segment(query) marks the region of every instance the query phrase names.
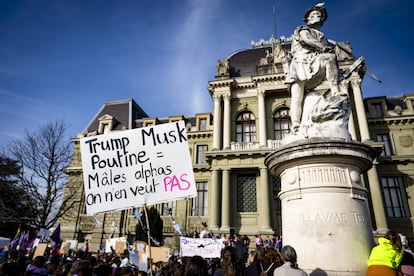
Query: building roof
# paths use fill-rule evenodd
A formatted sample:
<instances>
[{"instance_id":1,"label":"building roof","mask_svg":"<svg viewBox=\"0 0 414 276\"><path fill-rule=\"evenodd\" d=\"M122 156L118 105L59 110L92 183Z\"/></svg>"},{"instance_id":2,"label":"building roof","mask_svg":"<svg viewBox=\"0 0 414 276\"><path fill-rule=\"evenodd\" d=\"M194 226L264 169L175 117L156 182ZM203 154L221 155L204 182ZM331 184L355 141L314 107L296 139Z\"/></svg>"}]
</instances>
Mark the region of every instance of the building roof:
<instances>
[{"instance_id":1,"label":"building roof","mask_svg":"<svg viewBox=\"0 0 414 276\"><path fill-rule=\"evenodd\" d=\"M84 132L93 132L98 130L99 126L99 118L105 115L109 115L113 117L115 121L112 127L113 130L130 129L135 128L135 120L148 116L136 102L132 99L126 99L124 100L108 101L104 103L104 104L91 121L86 128Z\"/></svg>"},{"instance_id":2,"label":"building roof","mask_svg":"<svg viewBox=\"0 0 414 276\"><path fill-rule=\"evenodd\" d=\"M263 48L248 49L239 51L233 54L228 58L230 67L229 69L230 77L239 77L257 75L257 67L259 64L261 59L266 56L266 51L272 52L272 47L261 47Z\"/></svg>"}]
</instances>

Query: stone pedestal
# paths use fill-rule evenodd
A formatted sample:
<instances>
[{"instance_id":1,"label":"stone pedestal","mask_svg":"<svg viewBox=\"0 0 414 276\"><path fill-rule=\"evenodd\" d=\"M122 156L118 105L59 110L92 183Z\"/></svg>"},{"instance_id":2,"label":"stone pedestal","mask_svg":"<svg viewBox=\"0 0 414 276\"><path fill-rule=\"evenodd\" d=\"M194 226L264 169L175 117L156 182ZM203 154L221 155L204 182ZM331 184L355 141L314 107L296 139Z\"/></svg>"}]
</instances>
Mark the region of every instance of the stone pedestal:
<instances>
[{"instance_id":1,"label":"stone pedestal","mask_svg":"<svg viewBox=\"0 0 414 276\"><path fill-rule=\"evenodd\" d=\"M342 139L326 138L311 138L293 142L284 146L267 156L265 163L272 175L281 177L281 191L279 195L282 205L282 225L283 244L293 246L297 252L299 266L312 275L365 275L367 267L366 263L371 249L374 244L371 221L366 200L368 191L361 185L360 175L372 166L372 161L376 154L373 148L362 143L346 141Z\"/></svg>"}]
</instances>

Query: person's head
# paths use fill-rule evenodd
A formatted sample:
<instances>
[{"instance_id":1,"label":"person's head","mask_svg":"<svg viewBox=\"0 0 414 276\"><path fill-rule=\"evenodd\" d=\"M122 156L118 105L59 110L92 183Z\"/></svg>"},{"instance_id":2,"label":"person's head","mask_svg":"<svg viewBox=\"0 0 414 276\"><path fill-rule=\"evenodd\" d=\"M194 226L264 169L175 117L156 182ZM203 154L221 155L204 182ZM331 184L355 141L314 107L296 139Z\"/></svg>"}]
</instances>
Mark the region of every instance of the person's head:
<instances>
[{"instance_id":1,"label":"person's head","mask_svg":"<svg viewBox=\"0 0 414 276\"><path fill-rule=\"evenodd\" d=\"M226 246L223 251L222 254L220 261L220 266L222 270L222 275L237 275L238 273L238 261L236 248L231 246Z\"/></svg>"},{"instance_id":2,"label":"person's head","mask_svg":"<svg viewBox=\"0 0 414 276\"><path fill-rule=\"evenodd\" d=\"M43 267L45 265L45 261L46 261L44 257L42 256L38 256L34 258L32 262L32 266L33 265L37 267Z\"/></svg>"},{"instance_id":3,"label":"person's head","mask_svg":"<svg viewBox=\"0 0 414 276\"><path fill-rule=\"evenodd\" d=\"M256 259L261 262L265 260L265 249L263 247L259 247L257 248L256 249Z\"/></svg>"},{"instance_id":4,"label":"person's head","mask_svg":"<svg viewBox=\"0 0 414 276\"><path fill-rule=\"evenodd\" d=\"M236 248L231 246L226 246L223 251L222 254L221 261L220 259L220 264L222 268L226 268L233 265L237 264L237 255Z\"/></svg>"},{"instance_id":5,"label":"person's head","mask_svg":"<svg viewBox=\"0 0 414 276\"><path fill-rule=\"evenodd\" d=\"M289 262L291 263L293 267L297 267L297 255L295 249L291 246L287 245L282 248L280 253L281 253L282 258L285 262Z\"/></svg>"},{"instance_id":6,"label":"person's head","mask_svg":"<svg viewBox=\"0 0 414 276\"><path fill-rule=\"evenodd\" d=\"M307 24L308 25L313 25L317 23L319 23L322 25L326 21L328 16L327 13L326 9L323 6L323 4L318 4L308 9L304 16L304 19L303 19Z\"/></svg>"},{"instance_id":7,"label":"person's head","mask_svg":"<svg viewBox=\"0 0 414 276\"><path fill-rule=\"evenodd\" d=\"M280 254L277 249L273 248L269 248L265 254L266 258L267 259L272 263L282 263L282 258Z\"/></svg>"},{"instance_id":8,"label":"person's head","mask_svg":"<svg viewBox=\"0 0 414 276\"><path fill-rule=\"evenodd\" d=\"M189 258L185 268L184 276L201 276L208 275L208 271L207 262L200 256L195 255L190 258Z\"/></svg>"},{"instance_id":9,"label":"person's head","mask_svg":"<svg viewBox=\"0 0 414 276\"><path fill-rule=\"evenodd\" d=\"M390 230L385 233L384 238L388 239L396 250L400 251L402 248L402 244L400 236L397 232Z\"/></svg>"}]
</instances>

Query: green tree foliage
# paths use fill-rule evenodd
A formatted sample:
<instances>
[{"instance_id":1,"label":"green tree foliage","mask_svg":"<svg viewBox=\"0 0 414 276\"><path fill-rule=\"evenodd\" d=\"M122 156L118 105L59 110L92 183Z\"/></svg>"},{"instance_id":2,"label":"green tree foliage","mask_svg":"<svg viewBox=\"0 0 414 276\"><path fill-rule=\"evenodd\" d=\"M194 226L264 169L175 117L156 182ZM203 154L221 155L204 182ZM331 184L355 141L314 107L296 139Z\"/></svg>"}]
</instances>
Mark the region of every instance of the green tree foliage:
<instances>
[{"instance_id":1,"label":"green tree foliage","mask_svg":"<svg viewBox=\"0 0 414 276\"><path fill-rule=\"evenodd\" d=\"M160 243L159 245L162 245L163 237L162 231L163 229L163 221L158 211L153 207L151 207L148 211L149 226L150 232L150 236ZM145 241L143 242L148 242L148 238L146 230L147 229L146 220L145 214L142 214L141 220L143 224L144 225L137 224L136 231L136 240ZM151 245L156 245L153 240L152 242L151 240Z\"/></svg>"},{"instance_id":2,"label":"green tree foliage","mask_svg":"<svg viewBox=\"0 0 414 276\"><path fill-rule=\"evenodd\" d=\"M21 169L17 161L11 159L0 155L0 232L1 236L12 236L17 229L18 225L22 225L24 228L28 228L31 218L37 216L36 204L33 198L20 184L19 177Z\"/></svg>"},{"instance_id":3,"label":"green tree foliage","mask_svg":"<svg viewBox=\"0 0 414 276\"><path fill-rule=\"evenodd\" d=\"M17 160L21 168L21 172L19 178L21 185L34 199L36 203L37 215L32 218L32 224L37 228L49 228L54 226L63 214L73 207L74 201L72 199L75 194L71 195L67 194L64 197L64 192L66 180L66 175L62 170L69 166L72 154L72 146L70 140L64 135L68 125L62 120L51 121L40 127L38 131L32 132L27 131L23 139L12 141L8 147L8 150L12 159Z\"/></svg>"}]
</instances>

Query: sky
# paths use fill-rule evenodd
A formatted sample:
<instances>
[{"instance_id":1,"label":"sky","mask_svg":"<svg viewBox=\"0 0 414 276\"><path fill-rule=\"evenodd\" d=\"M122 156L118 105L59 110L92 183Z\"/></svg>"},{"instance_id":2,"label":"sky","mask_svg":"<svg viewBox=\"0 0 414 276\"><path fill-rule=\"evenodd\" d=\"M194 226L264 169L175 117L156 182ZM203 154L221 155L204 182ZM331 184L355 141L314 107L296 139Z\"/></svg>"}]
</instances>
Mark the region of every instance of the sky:
<instances>
[{"instance_id":1,"label":"sky","mask_svg":"<svg viewBox=\"0 0 414 276\"><path fill-rule=\"evenodd\" d=\"M0 0L0 148L6 146L10 141L23 138L26 132L36 131L50 121L64 119L69 125L67 132L68 139L81 133L106 101L133 98L150 117L167 117L173 115L194 115L198 113L213 112L213 104L207 89L209 80L214 80L217 60L227 57L237 51L251 48L251 41L268 40L272 35L289 37L297 26L304 24L302 20L307 9L319 2L306 0L142 0ZM408 93L414 93L414 76L412 72L414 63L412 17L414 13L414 0L326 0L325 5L329 17L321 29L329 39L336 41L350 41L355 56L365 56L367 65L383 83L378 82L366 75L362 87L363 97L388 96L401 96Z\"/></svg>"}]
</instances>

